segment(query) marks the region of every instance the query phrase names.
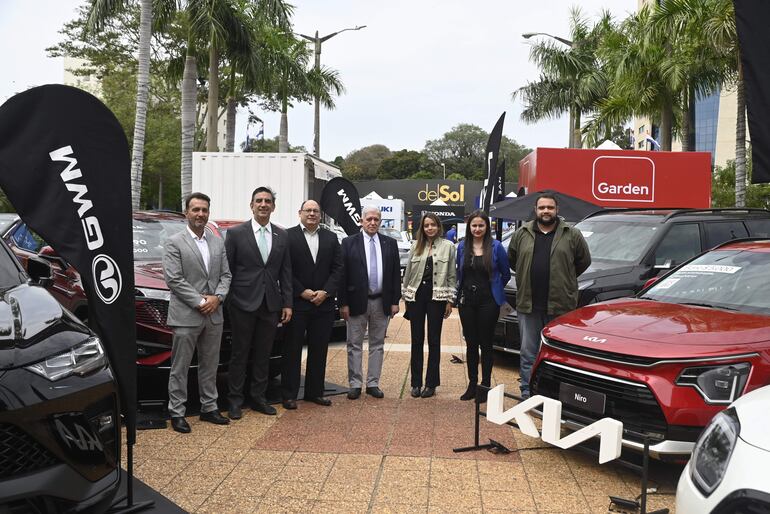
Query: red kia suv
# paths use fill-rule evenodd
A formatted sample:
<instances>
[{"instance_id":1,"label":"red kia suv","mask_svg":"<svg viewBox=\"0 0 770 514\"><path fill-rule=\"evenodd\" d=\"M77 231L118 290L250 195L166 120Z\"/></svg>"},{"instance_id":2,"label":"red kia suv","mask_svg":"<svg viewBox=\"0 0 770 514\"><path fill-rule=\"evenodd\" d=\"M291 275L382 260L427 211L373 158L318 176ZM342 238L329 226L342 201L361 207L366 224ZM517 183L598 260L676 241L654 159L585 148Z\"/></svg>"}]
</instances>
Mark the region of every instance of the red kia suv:
<instances>
[{"instance_id":1,"label":"red kia suv","mask_svg":"<svg viewBox=\"0 0 770 514\"><path fill-rule=\"evenodd\" d=\"M650 440L650 455L663 460L686 460L699 434L711 418L742 394L770 383L770 239L735 241L723 244L694 258L673 270L634 297L593 304L561 316L545 327L542 333L540 351L533 369L532 392L562 401L562 424L575 431L603 417L615 418L624 424L624 446L641 450L644 435Z\"/></svg>"}]
</instances>

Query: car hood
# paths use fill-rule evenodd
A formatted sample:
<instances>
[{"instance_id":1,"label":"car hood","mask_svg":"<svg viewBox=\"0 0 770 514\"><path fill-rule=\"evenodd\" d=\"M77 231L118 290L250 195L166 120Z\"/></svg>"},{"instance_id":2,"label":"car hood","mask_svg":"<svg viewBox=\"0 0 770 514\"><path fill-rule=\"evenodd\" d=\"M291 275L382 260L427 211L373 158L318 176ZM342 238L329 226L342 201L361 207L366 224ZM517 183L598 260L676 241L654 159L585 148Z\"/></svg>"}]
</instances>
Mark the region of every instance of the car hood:
<instances>
[{"instance_id":1,"label":"car hood","mask_svg":"<svg viewBox=\"0 0 770 514\"><path fill-rule=\"evenodd\" d=\"M166 290L168 289L164 277L162 263L159 261L135 261L134 267L135 271L135 286L140 287Z\"/></svg>"},{"instance_id":2,"label":"car hood","mask_svg":"<svg viewBox=\"0 0 770 514\"><path fill-rule=\"evenodd\" d=\"M87 328L81 324L67 311L43 288L23 284L0 293L0 370L22 366L64 351L81 342L90 335Z\"/></svg>"},{"instance_id":3,"label":"car hood","mask_svg":"<svg viewBox=\"0 0 770 514\"><path fill-rule=\"evenodd\" d=\"M732 406L736 409L741 426L740 433L740 437L748 443L770 452L770 436L767 429L768 421L768 410L770 410L770 386L765 386L744 395L734 402Z\"/></svg>"},{"instance_id":4,"label":"car hood","mask_svg":"<svg viewBox=\"0 0 770 514\"><path fill-rule=\"evenodd\" d=\"M569 343L614 353L653 358L694 358L724 354L738 354L770 347L770 317L722 310L637 299L619 299L584 307L561 316L545 328L544 335Z\"/></svg>"},{"instance_id":5,"label":"car hood","mask_svg":"<svg viewBox=\"0 0 770 514\"><path fill-rule=\"evenodd\" d=\"M600 261L594 260L589 267L579 278L580 281L608 276L622 275L630 272L635 267L627 265L619 266L617 262L605 261Z\"/></svg>"}]
</instances>

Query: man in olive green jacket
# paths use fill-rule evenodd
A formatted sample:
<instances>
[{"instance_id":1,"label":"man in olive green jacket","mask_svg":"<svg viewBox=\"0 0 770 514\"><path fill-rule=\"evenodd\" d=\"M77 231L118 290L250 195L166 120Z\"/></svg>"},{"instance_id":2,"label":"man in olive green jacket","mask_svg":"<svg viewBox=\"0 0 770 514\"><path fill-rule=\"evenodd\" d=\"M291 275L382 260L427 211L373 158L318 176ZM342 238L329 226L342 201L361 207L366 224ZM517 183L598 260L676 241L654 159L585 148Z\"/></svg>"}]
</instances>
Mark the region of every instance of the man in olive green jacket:
<instances>
[{"instance_id":1,"label":"man in olive green jacket","mask_svg":"<svg viewBox=\"0 0 770 514\"><path fill-rule=\"evenodd\" d=\"M535 208L536 220L526 223L513 234L508 253L509 260L515 272L517 291L516 309L518 318L521 346L520 350L521 396L527 399L530 394L529 385L532 366L539 350L540 333L545 325L556 317L576 308L578 301L578 286L577 277L590 266L591 260L588 246L580 231L559 220L557 200L553 195L545 193L538 197Z\"/></svg>"}]
</instances>

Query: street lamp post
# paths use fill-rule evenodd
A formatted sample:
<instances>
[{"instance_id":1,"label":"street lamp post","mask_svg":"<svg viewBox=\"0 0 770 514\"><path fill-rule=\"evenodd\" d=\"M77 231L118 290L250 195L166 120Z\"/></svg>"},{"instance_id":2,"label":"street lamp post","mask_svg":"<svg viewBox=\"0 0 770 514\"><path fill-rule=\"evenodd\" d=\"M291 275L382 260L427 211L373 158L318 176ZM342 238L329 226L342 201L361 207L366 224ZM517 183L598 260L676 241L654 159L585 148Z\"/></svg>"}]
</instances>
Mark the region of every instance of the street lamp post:
<instances>
[{"instance_id":1,"label":"street lamp post","mask_svg":"<svg viewBox=\"0 0 770 514\"><path fill-rule=\"evenodd\" d=\"M563 38L546 33L540 32L535 32L531 33L523 33L522 36L525 40L535 36L546 36L558 41L572 49L575 44L573 41ZM570 108L569 117L569 147L571 148L576 147L576 143L579 143L579 139L575 137L575 117L572 108ZM577 145L578 148L583 145Z\"/></svg>"},{"instance_id":2,"label":"street lamp post","mask_svg":"<svg viewBox=\"0 0 770 514\"><path fill-rule=\"evenodd\" d=\"M441 165L443 169L443 179L446 180L446 167L445 163L442 162Z\"/></svg>"},{"instance_id":3,"label":"street lamp post","mask_svg":"<svg viewBox=\"0 0 770 514\"><path fill-rule=\"evenodd\" d=\"M314 37L299 33L296 34L313 43L314 45L314 54L315 60L314 67L316 72L320 71L320 65L321 47L322 43L343 32L351 30L356 31L366 27L367 26L358 26L350 28L346 28L336 32L331 33L320 38L317 30ZM316 157L320 157L320 108L319 97L316 95L314 105L314 148L313 152Z\"/></svg>"}]
</instances>

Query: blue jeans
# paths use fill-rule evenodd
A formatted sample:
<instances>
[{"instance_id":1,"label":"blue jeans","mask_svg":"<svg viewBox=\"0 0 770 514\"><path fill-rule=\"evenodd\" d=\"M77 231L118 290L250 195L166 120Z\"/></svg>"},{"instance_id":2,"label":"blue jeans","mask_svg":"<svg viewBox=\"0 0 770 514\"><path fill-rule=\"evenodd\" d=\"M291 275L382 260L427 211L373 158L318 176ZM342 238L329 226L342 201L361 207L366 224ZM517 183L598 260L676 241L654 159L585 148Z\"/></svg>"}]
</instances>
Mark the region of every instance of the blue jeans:
<instances>
[{"instance_id":1,"label":"blue jeans","mask_svg":"<svg viewBox=\"0 0 770 514\"><path fill-rule=\"evenodd\" d=\"M535 311L528 313L517 311L520 339L521 344L520 349L520 358L521 396L527 399L530 395L530 386L531 370L540 347L540 342L541 332L545 325L557 316L552 316L543 311Z\"/></svg>"}]
</instances>

